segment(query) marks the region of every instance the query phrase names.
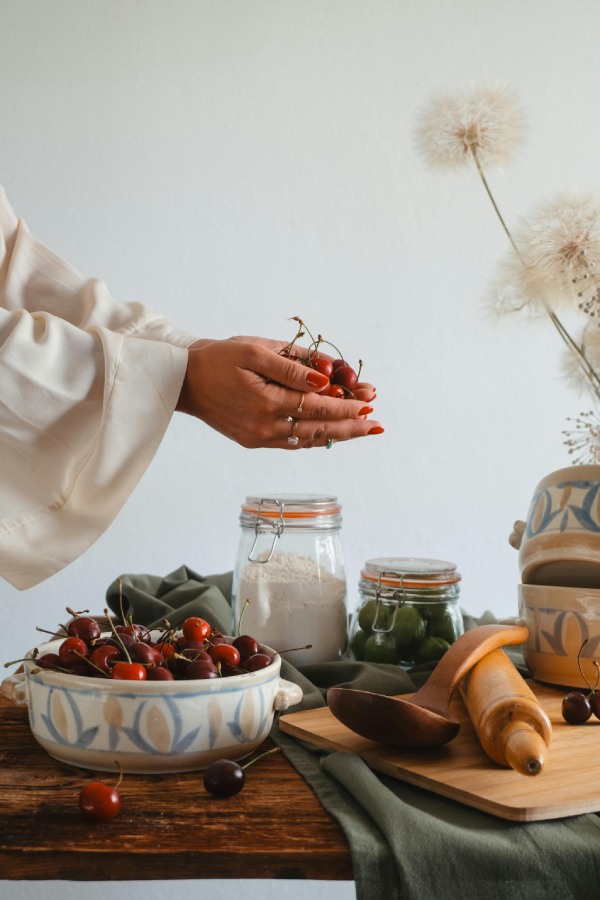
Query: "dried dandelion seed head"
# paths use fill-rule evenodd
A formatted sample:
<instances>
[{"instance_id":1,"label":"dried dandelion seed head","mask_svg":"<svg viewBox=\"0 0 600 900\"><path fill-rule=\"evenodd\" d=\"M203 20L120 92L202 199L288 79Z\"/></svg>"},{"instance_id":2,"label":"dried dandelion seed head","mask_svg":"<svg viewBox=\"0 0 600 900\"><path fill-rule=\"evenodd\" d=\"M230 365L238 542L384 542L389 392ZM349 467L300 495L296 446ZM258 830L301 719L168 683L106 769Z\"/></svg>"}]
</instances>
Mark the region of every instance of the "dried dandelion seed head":
<instances>
[{"instance_id":1,"label":"dried dandelion seed head","mask_svg":"<svg viewBox=\"0 0 600 900\"><path fill-rule=\"evenodd\" d=\"M593 463L591 464L600 464L600 420L594 411L588 411L573 419L566 419L572 424L572 428L562 431L565 438L564 443L573 459L573 465Z\"/></svg>"},{"instance_id":2,"label":"dried dandelion seed head","mask_svg":"<svg viewBox=\"0 0 600 900\"><path fill-rule=\"evenodd\" d=\"M420 152L431 165L445 167L455 167L470 163L475 153L482 167L492 163L503 165L511 156L519 142L523 131L523 118L513 94L504 88L492 87L467 94L440 96L421 112L415 135Z\"/></svg>"},{"instance_id":3,"label":"dried dandelion seed head","mask_svg":"<svg viewBox=\"0 0 600 900\"><path fill-rule=\"evenodd\" d=\"M499 265L497 278L490 284L485 302L488 312L497 315L503 315L507 313L517 314L525 318L538 318L547 311L543 304L533 302L527 287L530 276L526 269L527 268L517 255L511 252Z\"/></svg>"},{"instance_id":4,"label":"dried dandelion seed head","mask_svg":"<svg viewBox=\"0 0 600 900\"><path fill-rule=\"evenodd\" d=\"M526 268L523 288L530 301L536 304L547 302L554 308L580 309L593 318L600 318L600 203L593 199L571 195L559 198L541 207L538 212L527 220L515 235L515 240Z\"/></svg>"},{"instance_id":5,"label":"dried dandelion seed head","mask_svg":"<svg viewBox=\"0 0 600 900\"><path fill-rule=\"evenodd\" d=\"M587 325L582 334L579 342L579 346L586 359L595 371L600 371L600 329L595 322ZM589 386L589 380L581 366L578 357L572 352L564 350L561 361L561 368L563 375L567 381L582 391Z\"/></svg>"}]
</instances>

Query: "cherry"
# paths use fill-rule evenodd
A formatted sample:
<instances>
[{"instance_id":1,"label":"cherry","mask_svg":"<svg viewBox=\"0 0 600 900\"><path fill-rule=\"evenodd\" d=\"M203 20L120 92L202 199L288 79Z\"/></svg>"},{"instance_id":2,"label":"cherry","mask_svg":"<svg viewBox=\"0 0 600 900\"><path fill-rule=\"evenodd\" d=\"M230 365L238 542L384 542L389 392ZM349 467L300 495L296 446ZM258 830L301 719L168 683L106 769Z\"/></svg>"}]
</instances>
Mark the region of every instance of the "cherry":
<instances>
[{"instance_id":1,"label":"cherry","mask_svg":"<svg viewBox=\"0 0 600 900\"><path fill-rule=\"evenodd\" d=\"M343 366L349 366L348 362L340 358L336 358L338 359L334 359L332 363L333 371L335 371L339 368Z\"/></svg>"},{"instance_id":2,"label":"cherry","mask_svg":"<svg viewBox=\"0 0 600 900\"><path fill-rule=\"evenodd\" d=\"M117 786L113 787L101 781L93 781L84 786L79 795L79 808L83 817L91 821L109 821L118 815L122 807L122 802L117 788L121 781L120 777Z\"/></svg>"},{"instance_id":3,"label":"cherry","mask_svg":"<svg viewBox=\"0 0 600 900\"><path fill-rule=\"evenodd\" d=\"M93 649L88 658L88 662L100 669L109 676L111 673L111 663L114 664L122 658L120 649L115 646L107 644Z\"/></svg>"},{"instance_id":4,"label":"cherry","mask_svg":"<svg viewBox=\"0 0 600 900\"><path fill-rule=\"evenodd\" d=\"M358 381L358 377L356 372L350 365L341 365L334 370L332 377L332 382L351 391Z\"/></svg>"},{"instance_id":5,"label":"cherry","mask_svg":"<svg viewBox=\"0 0 600 900\"><path fill-rule=\"evenodd\" d=\"M243 660L255 654L260 652L260 646L257 640L249 635L244 634L237 637L233 640L233 646L237 648L240 654L241 659Z\"/></svg>"},{"instance_id":6,"label":"cherry","mask_svg":"<svg viewBox=\"0 0 600 900\"><path fill-rule=\"evenodd\" d=\"M63 668L60 658L57 653L46 653L36 658L35 661L36 665L43 669L59 669Z\"/></svg>"},{"instance_id":7,"label":"cherry","mask_svg":"<svg viewBox=\"0 0 600 900\"><path fill-rule=\"evenodd\" d=\"M146 680L146 669L139 663L120 660L114 666L111 670L111 678L138 681L142 681Z\"/></svg>"},{"instance_id":8,"label":"cherry","mask_svg":"<svg viewBox=\"0 0 600 900\"><path fill-rule=\"evenodd\" d=\"M78 616L68 624L67 629L69 636L77 637L81 639L89 645L100 638L101 632L100 626L96 620L87 616Z\"/></svg>"},{"instance_id":9,"label":"cherry","mask_svg":"<svg viewBox=\"0 0 600 900\"><path fill-rule=\"evenodd\" d=\"M184 677L189 680L200 679L210 679L219 677L218 671L213 662L201 659L190 662L185 669Z\"/></svg>"},{"instance_id":10,"label":"cherry","mask_svg":"<svg viewBox=\"0 0 600 900\"><path fill-rule=\"evenodd\" d=\"M581 691L573 691L564 696L562 703L562 715L565 721L569 724L582 724L588 720L592 713L590 702L586 696Z\"/></svg>"},{"instance_id":11,"label":"cherry","mask_svg":"<svg viewBox=\"0 0 600 900\"><path fill-rule=\"evenodd\" d=\"M257 671L266 667L271 664L271 657L266 654L260 653L256 653L244 661L244 669L247 671Z\"/></svg>"},{"instance_id":12,"label":"cherry","mask_svg":"<svg viewBox=\"0 0 600 900\"><path fill-rule=\"evenodd\" d=\"M600 666L594 661L597 672L596 684L592 687L585 675L581 663L581 654L589 639L585 639L578 652L577 661L581 676L589 688L589 694L585 695L582 691L573 691L564 696L562 703L562 715L567 724L582 724L590 718L593 712L599 717L596 710L600 710L600 702L596 691L600 677Z\"/></svg>"},{"instance_id":13,"label":"cherry","mask_svg":"<svg viewBox=\"0 0 600 900\"><path fill-rule=\"evenodd\" d=\"M234 667L240 663L241 655L239 650L232 644L222 643L209 648L208 653L214 663L225 663Z\"/></svg>"},{"instance_id":14,"label":"cherry","mask_svg":"<svg viewBox=\"0 0 600 900\"><path fill-rule=\"evenodd\" d=\"M245 782L245 774L244 770L265 756L278 751L276 747L262 753L242 766L237 762L227 759L216 760L208 766L204 773L203 780L205 789L214 796L220 798L227 798L235 795L243 789Z\"/></svg>"},{"instance_id":15,"label":"cherry","mask_svg":"<svg viewBox=\"0 0 600 900\"><path fill-rule=\"evenodd\" d=\"M344 399L346 393L344 389L340 384L332 383L327 390L322 393L326 393L329 396L340 399Z\"/></svg>"},{"instance_id":16,"label":"cherry","mask_svg":"<svg viewBox=\"0 0 600 900\"><path fill-rule=\"evenodd\" d=\"M149 681L174 681L174 676L167 668L156 666L156 667L147 669L146 678Z\"/></svg>"},{"instance_id":17,"label":"cherry","mask_svg":"<svg viewBox=\"0 0 600 900\"><path fill-rule=\"evenodd\" d=\"M205 789L214 796L220 798L225 798L230 797L238 793L243 789L245 782L245 774L242 766L232 760L224 759L220 759L210 764L205 771L203 781Z\"/></svg>"},{"instance_id":18,"label":"cherry","mask_svg":"<svg viewBox=\"0 0 600 900\"><path fill-rule=\"evenodd\" d=\"M146 666L156 666L156 658L154 648L147 644L140 641L138 641L129 648L129 655L132 662L140 663Z\"/></svg>"},{"instance_id":19,"label":"cherry","mask_svg":"<svg viewBox=\"0 0 600 900\"><path fill-rule=\"evenodd\" d=\"M189 617L184 622L182 628L183 635L186 639L203 642L210 636L212 629L209 623L205 620L199 617Z\"/></svg>"},{"instance_id":20,"label":"cherry","mask_svg":"<svg viewBox=\"0 0 600 900\"><path fill-rule=\"evenodd\" d=\"M62 665L66 667L70 668L81 663L82 659L88 656L89 649L85 641L78 637L67 637L61 644L58 651L58 655Z\"/></svg>"},{"instance_id":21,"label":"cherry","mask_svg":"<svg viewBox=\"0 0 600 900\"><path fill-rule=\"evenodd\" d=\"M331 378L333 371L333 362L325 357L314 355L309 359L309 366L316 371L317 371L329 378Z\"/></svg>"}]
</instances>

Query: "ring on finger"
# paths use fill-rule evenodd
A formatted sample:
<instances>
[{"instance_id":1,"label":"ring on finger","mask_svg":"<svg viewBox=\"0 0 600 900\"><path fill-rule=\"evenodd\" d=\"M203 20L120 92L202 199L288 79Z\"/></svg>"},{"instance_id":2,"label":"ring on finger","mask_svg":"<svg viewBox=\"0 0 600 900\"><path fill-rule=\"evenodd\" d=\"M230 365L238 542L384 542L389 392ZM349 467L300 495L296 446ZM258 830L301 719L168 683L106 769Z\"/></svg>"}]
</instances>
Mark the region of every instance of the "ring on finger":
<instances>
[{"instance_id":1,"label":"ring on finger","mask_svg":"<svg viewBox=\"0 0 600 900\"><path fill-rule=\"evenodd\" d=\"M292 416L286 416L283 420L289 423L292 423L294 420Z\"/></svg>"},{"instance_id":2,"label":"ring on finger","mask_svg":"<svg viewBox=\"0 0 600 900\"><path fill-rule=\"evenodd\" d=\"M290 435L287 439L288 444L294 446L298 445L299 439L296 434L296 432L298 425L298 420L290 417L290 419L293 423L292 427L292 431Z\"/></svg>"},{"instance_id":3,"label":"ring on finger","mask_svg":"<svg viewBox=\"0 0 600 900\"><path fill-rule=\"evenodd\" d=\"M303 404L305 396L305 394L302 394L297 410L298 413L302 413L303 409Z\"/></svg>"},{"instance_id":4,"label":"ring on finger","mask_svg":"<svg viewBox=\"0 0 600 900\"><path fill-rule=\"evenodd\" d=\"M326 445L326 449L331 449L333 446L335 442L335 440L330 438L327 442Z\"/></svg>"}]
</instances>

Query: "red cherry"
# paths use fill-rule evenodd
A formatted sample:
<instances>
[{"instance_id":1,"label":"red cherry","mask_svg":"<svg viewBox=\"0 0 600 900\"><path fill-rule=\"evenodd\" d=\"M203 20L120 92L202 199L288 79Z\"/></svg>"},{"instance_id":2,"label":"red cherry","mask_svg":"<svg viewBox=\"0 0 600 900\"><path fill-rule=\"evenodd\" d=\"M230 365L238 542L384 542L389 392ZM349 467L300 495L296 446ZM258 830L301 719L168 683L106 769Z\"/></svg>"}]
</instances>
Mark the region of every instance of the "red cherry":
<instances>
[{"instance_id":1,"label":"red cherry","mask_svg":"<svg viewBox=\"0 0 600 900\"><path fill-rule=\"evenodd\" d=\"M351 366L347 365L341 365L335 369L332 378L332 382L350 390L355 386L358 380L357 374Z\"/></svg>"},{"instance_id":2,"label":"red cherry","mask_svg":"<svg viewBox=\"0 0 600 900\"><path fill-rule=\"evenodd\" d=\"M100 638L101 632L100 626L96 620L87 616L79 616L71 621L68 625L67 629L69 636L77 637L90 644Z\"/></svg>"},{"instance_id":3,"label":"red cherry","mask_svg":"<svg viewBox=\"0 0 600 900\"><path fill-rule=\"evenodd\" d=\"M109 675L111 674L111 663L114 664L122 658L121 652L117 647L110 645L104 645L94 649L89 656L88 661L99 668L104 672Z\"/></svg>"},{"instance_id":4,"label":"red cherry","mask_svg":"<svg viewBox=\"0 0 600 900\"><path fill-rule=\"evenodd\" d=\"M256 671L266 667L271 664L271 657L266 654L261 653L257 653L245 660L244 665L244 669L248 671Z\"/></svg>"},{"instance_id":5,"label":"red cherry","mask_svg":"<svg viewBox=\"0 0 600 900\"><path fill-rule=\"evenodd\" d=\"M259 652L260 650L260 646L257 640L251 636L243 634L236 637L233 641L233 646L238 649L242 660L247 658Z\"/></svg>"},{"instance_id":6,"label":"red cherry","mask_svg":"<svg viewBox=\"0 0 600 900\"><path fill-rule=\"evenodd\" d=\"M334 371L343 366L347 366L350 364L345 361L345 360L338 358L339 359L334 359L332 362L332 366Z\"/></svg>"},{"instance_id":7,"label":"red cherry","mask_svg":"<svg viewBox=\"0 0 600 900\"><path fill-rule=\"evenodd\" d=\"M139 663L123 661L121 660L115 664L111 671L111 678L138 681L142 681L146 680L146 669Z\"/></svg>"},{"instance_id":8,"label":"red cherry","mask_svg":"<svg viewBox=\"0 0 600 900\"><path fill-rule=\"evenodd\" d=\"M148 669L146 673L146 677L148 681L170 681L174 680L174 676L169 670L164 667L155 666L156 667Z\"/></svg>"},{"instance_id":9,"label":"red cherry","mask_svg":"<svg viewBox=\"0 0 600 900\"><path fill-rule=\"evenodd\" d=\"M326 393L330 396L335 398L342 399L346 396L346 392L342 386L334 383L332 383Z\"/></svg>"},{"instance_id":10,"label":"red cherry","mask_svg":"<svg viewBox=\"0 0 600 900\"><path fill-rule=\"evenodd\" d=\"M205 620L199 617L189 617L184 621L182 629L184 637L189 640L205 641L210 635L212 630L210 624Z\"/></svg>"},{"instance_id":11,"label":"red cherry","mask_svg":"<svg viewBox=\"0 0 600 900\"><path fill-rule=\"evenodd\" d=\"M85 641L77 637L67 637L61 644L59 648L58 653L62 666L69 668L82 662L82 657L87 657L89 653L89 649Z\"/></svg>"},{"instance_id":12,"label":"red cherry","mask_svg":"<svg viewBox=\"0 0 600 900\"><path fill-rule=\"evenodd\" d=\"M57 653L47 653L40 656L35 659L35 665L43 669L58 669L63 668L60 658Z\"/></svg>"},{"instance_id":13,"label":"red cherry","mask_svg":"<svg viewBox=\"0 0 600 900\"><path fill-rule=\"evenodd\" d=\"M311 368L330 378L333 372L333 365L332 361L324 357L315 355L310 358L309 363Z\"/></svg>"},{"instance_id":14,"label":"red cherry","mask_svg":"<svg viewBox=\"0 0 600 900\"><path fill-rule=\"evenodd\" d=\"M219 678L219 674L216 667L209 658L208 662L204 660L196 660L189 663L185 670L184 676L186 680Z\"/></svg>"},{"instance_id":15,"label":"red cherry","mask_svg":"<svg viewBox=\"0 0 600 900\"><path fill-rule=\"evenodd\" d=\"M240 663L241 655L239 650L232 644L222 643L209 648L208 653L214 663L225 663L234 667Z\"/></svg>"},{"instance_id":16,"label":"red cherry","mask_svg":"<svg viewBox=\"0 0 600 900\"><path fill-rule=\"evenodd\" d=\"M94 821L107 821L113 819L121 811L122 803L119 793L115 788L103 782L93 781L84 786L79 795L79 809L84 818Z\"/></svg>"},{"instance_id":17,"label":"red cherry","mask_svg":"<svg viewBox=\"0 0 600 900\"><path fill-rule=\"evenodd\" d=\"M155 653L154 648L147 644L140 641L138 641L129 648L129 654L132 661L148 666L153 666L156 664L155 659Z\"/></svg>"}]
</instances>

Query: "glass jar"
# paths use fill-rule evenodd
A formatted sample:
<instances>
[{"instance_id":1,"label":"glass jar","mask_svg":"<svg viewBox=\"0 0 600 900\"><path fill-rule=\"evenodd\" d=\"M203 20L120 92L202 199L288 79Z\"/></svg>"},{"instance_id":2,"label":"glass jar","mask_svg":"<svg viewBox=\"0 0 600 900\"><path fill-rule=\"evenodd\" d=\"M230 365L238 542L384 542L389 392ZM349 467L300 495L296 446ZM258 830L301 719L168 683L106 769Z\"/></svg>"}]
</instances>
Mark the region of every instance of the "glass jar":
<instances>
[{"instance_id":1,"label":"glass jar","mask_svg":"<svg viewBox=\"0 0 600 900\"><path fill-rule=\"evenodd\" d=\"M416 664L437 661L464 630L459 601L461 576L456 570L455 564L439 560L412 558L380 558L367 561L361 572L359 584L360 602L353 616L350 630L349 655L358 660L399 664Z\"/></svg>"},{"instance_id":2,"label":"glass jar","mask_svg":"<svg viewBox=\"0 0 600 900\"><path fill-rule=\"evenodd\" d=\"M279 651L286 651L283 658L296 665L338 660L344 655L347 643L348 620L346 583L340 538L341 507L336 497L323 495L281 495L270 497L248 496L240 514L241 533L232 587L233 633L240 631Z\"/></svg>"}]
</instances>

